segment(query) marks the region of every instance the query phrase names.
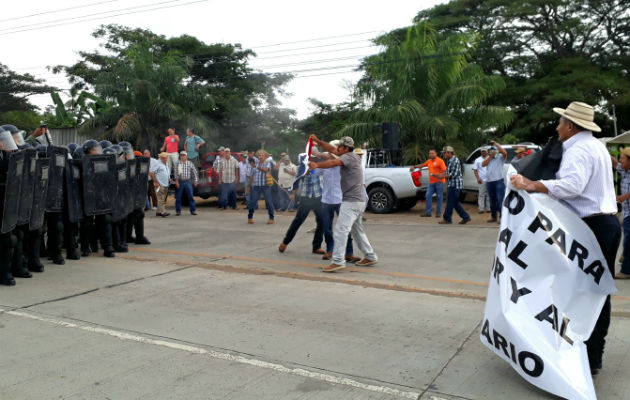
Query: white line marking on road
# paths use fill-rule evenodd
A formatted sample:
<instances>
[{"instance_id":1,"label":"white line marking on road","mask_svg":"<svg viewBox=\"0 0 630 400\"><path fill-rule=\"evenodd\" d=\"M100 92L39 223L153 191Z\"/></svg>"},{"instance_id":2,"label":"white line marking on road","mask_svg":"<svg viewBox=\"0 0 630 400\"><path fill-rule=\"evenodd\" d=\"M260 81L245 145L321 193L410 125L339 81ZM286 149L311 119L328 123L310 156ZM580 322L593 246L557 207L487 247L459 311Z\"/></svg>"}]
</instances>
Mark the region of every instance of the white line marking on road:
<instances>
[{"instance_id":1,"label":"white line marking on road","mask_svg":"<svg viewBox=\"0 0 630 400\"><path fill-rule=\"evenodd\" d=\"M10 315L48 323L68 328L80 329L89 332L103 334L125 340L164 347L196 354L203 354L214 358L272 370L279 372L327 382L333 384L338 384L374 392L410 399L418 399L420 393L402 391L394 388L363 383L349 378L314 372L299 368L291 368L280 364L267 362L262 360L209 350L202 348L164 340L155 339L112 329L80 324L20 311L9 311L0 309L0 313L4 313Z\"/></svg>"}]
</instances>

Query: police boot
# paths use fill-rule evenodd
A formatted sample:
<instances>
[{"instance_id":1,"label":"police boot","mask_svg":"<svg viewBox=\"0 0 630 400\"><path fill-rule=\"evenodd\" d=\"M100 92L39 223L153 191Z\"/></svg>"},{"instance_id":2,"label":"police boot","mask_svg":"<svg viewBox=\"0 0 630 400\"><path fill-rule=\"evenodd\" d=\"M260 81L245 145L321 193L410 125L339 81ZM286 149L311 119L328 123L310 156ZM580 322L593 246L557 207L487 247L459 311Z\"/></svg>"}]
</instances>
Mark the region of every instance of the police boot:
<instances>
[{"instance_id":1,"label":"police boot","mask_svg":"<svg viewBox=\"0 0 630 400\"><path fill-rule=\"evenodd\" d=\"M8 234L0 234L0 285L12 286L16 283L11 271L12 267L13 248L14 242L12 241L11 234L7 233Z\"/></svg>"},{"instance_id":2,"label":"police boot","mask_svg":"<svg viewBox=\"0 0 630 400\"><path fill-rule=\"evenodd\" d=\"M144 235L144 212L141 212L141 216L140 214L134 221L134 227L136 234L135 242L136 244L145 245L150 245L151 243Z\"/></svg>"},{"instance_id":3,"label":"police boot","mask_svg":"<svg viewBox=\"0 0 630 400\"><path fill-rule=\"evenodd\" d=\"M29 271L34 272L44 272L44 266L40 263L41 236L38 230L34 231L29 231L26 249L27 249L27 267Z\"/></svg>"},{"instance_id":4,"label":"police boot","mask_svg":"<svg viewBox=\"0 0 630 400\"><path fill-rule=\"evenodd\" d=\"M87 217L82 221L80 222L79 227L79 238L81 250L81 257L88 257L90 254L90 244L91 232L90 225L91 225L88 221Z\"/></svg>"},{"instance_id":5,"label":"police boot","mask_svg":"<svg viewBox=\"0 0 630 400\"><path fill-rule=\"evenodd\" d=\"M12 274L14 277L27 278L31 278L32 274L25 268L23 257L24 232L20 227L13 230L13 235L15 239L15 244L12 263Z\"/></svg>"},{"instance_id":6,"label":"police boot","mask_svg":"<svg viewBox=\"0 0 630 400\"><path fill-rule=\"evenodd\" d=\"M63 227L62 215L59 213L50 213L48 221L48 254L54 264L60 265L64 265L65 261L62 255Z\"/></svg>"},{"instance_id":7,"label":"police boot","mask_svg":"<svg viewBox=\"0 0 630 400\"><path fill-rule=\"evenodd\" d=\"M128 252L128 248L126 240L127 224L126 218L112 226L114 244L114 248L115 252L121 252L123 253Z\"/></svg>"},{"instance_id":8,"label":"police boot","mask_svg":"<svg viewBox=\"0 0 630 400\"><path fill-rule=\"evenodd\" d=\"M129 215L126 222L126 241L127 243L131 243L135 242L136 238L131 234L133 234L134 220L135 218L133 212L129 214Z\"/></svg>"},{"instance_id":9,"label":"police boot","mask_svg":"<svg viewBox=\"0 0 630 400\"><path fill-rule=\"evenodd\" d=\"M80 256L77 249L76 234L75 236L77 223L67 223L65 227L64 234L64 240L66 248L66 258L72 260L79 260Z\"/></svg>"},{"instance_id":10,"label":"police boot","mask_svg":"<svg viewBox=\"0 0 630 400\"><path fill-rule=\"evenodd\" d=\"M103 248L105 257L114 257L115 255L113 246L112 241L112 229L111 216L107 214L100 217L97 225L101 233L100 241Z\"/></svg>"}]
</instances>

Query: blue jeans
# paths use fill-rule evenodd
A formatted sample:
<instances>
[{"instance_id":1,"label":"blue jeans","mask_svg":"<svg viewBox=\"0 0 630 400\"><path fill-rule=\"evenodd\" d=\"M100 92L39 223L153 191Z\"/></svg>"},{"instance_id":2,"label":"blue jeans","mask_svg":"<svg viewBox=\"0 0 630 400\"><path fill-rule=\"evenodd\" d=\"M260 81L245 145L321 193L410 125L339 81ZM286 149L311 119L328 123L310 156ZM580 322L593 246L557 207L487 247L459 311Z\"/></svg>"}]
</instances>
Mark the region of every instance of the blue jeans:
<instances>
[{"instance_id":1,"label":"blue jeans","mask_svg":"<svg viewBox=\"0 0 630 400\"><path fill-rule=\"evenodd\" d=\"M500 216L502 204L505 193L505 184L503 179L502 179L486 183L487 190L490 201L491 207L491 214L492 218L497 218L497 212Z\"/></svg>"},{"instance_id":2,"label":"blue jeans","mask_svg":"<svg viewBox=\"0 0 630 400\"><path fill-rule=\"evenodd\" d=\"M444 183L440 182L430 183L427 189L426 196L426 214L431 216L432 212L432 197L434 193L437 195L437 201L436 214L439 216L441 213L442 205L443 201Z\"/></svg>"},{"instance_id":3,"label":"blue jeans","mask_svg":"<svg viewBox=\"0 0 630 400\"><path fill-rule=\"evenodd\" d=\"M322 240L323 242L322 223L322 216L321 197L314 198L300 197L299 205L297 211L297 213L289 227L283 240L283 243L287 245L292 241L299 229L309 215L310 211L314 212L316 219L316 229L312 243L312 250L315 251L321 248Z\"/></svg>"},{"instance_id":4,"label":"blue jeans","mask_svg":"<svg viewBox=\"0 0 630 400\"><path fill-rule=\"evenodd\" d=\"M333 223L335 212L338 216L341 204L330 204L322 203L322 220L323 232L326 243L326 252L332 252L334 248ZM346 247L346 255L353 255L353 250L352 237L350 233L348 236L348 241Z\"/></svg>"},{"instance_id":5,"label":"blue jeans","mask_svg":"<svg viewBox=\"0 0 630 400\"><path fill-rule=\"evenodd\" d=\"M621 272L626 274L630 274L630 253L629 255L630 247L630 216L623 218L623 230L624 234L622 251L623 261L621 265Z\"/></svg>"},{"instance_id":6,"label":"blue jeans","mask_svg":"<svg viewBox=\"0 0 630 400\"><path fill-rule=\"evenodd\" d=\"M451 216L452 218L453 208L458 213L461 218L465 220L470 219L470 216L466 212L459 201L459 197L462 189L456 189L448 186L447 191L447 201L443 217L444 220L450 223L452 221Z\"/></svg>"},{"instance_id":7,"label":"blue jeans","mask_svg":"<svg viewBox=\"0 0 630 400\"><path fill-rule=\"evenodd\" d=\"M255 209L261 194L265 197L265 203L270 219L273 220L274 218L274 207L272 198L271 187L269 186L251 186L250 200L248 203L248 219L252 219Z\"/></svg>"},{"instance_id":8,"label":"blue jeans","mask_svg":"<svg viewBox=\"0 0 630 400\"><path fill-rule=\"evenodd\" d=\"M292 191L291 189L287 189L279 188L278 199L279 200L278 209L281 211L285 211L287 208L290 202L290 198L289 196Z\"/></svg>"},{"instance_id":9,"label":"blue jeans","mask_svg":"<svg viewBox=\"0 0 630 400\"><path fill-rule=\"evenodd\" d=\"M227 208L228 206L234 209L236 208L236 183L235 182L231 183L222 183L221 186L219 201L219 208Z\"/></svg>"},{"instance_id":10,"label":"blue jeans","mask_svg":"<svg viewBox=\"0 0 630 400\"><path fill-rule=\"evenodd\" d=\"M196 211L196 205L193 196L193 182L189 180L190 181L179 181L179 187L176 191L176 202L175 206L176 210L176 213L181 213L181 203L182 195L185 191L187 197L189 201L189 207L191 213Z\"/></svg>"}]
</instances>

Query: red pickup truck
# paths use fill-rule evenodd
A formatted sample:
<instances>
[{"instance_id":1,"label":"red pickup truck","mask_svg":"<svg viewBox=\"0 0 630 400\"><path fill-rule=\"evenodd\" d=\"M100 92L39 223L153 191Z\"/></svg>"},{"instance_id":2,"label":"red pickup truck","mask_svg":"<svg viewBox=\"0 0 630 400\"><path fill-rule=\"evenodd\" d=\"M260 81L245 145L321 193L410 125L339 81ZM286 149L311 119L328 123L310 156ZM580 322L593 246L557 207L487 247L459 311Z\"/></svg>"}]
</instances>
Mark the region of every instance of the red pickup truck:
<instances>
[{"instance_id":1,"label":"red pickup truck","mask_svg":"<svg viewBox=\"0 0 630 400\"><path fill-rule=\"evenodd\" d=\"M219 176L212 166L219 154L218 152L207 152L201 160L201 164L199 168L199 181L197 187L194 191L194 195L203 198L201 199L206 199L212 196L218 196L219 192ZM232 153L232 157L235 157L239 162L244 161L243 156L239 153ZM237 185L237 193L244 193L244 186L242 182Z\"/></svg>"}]
</instances>

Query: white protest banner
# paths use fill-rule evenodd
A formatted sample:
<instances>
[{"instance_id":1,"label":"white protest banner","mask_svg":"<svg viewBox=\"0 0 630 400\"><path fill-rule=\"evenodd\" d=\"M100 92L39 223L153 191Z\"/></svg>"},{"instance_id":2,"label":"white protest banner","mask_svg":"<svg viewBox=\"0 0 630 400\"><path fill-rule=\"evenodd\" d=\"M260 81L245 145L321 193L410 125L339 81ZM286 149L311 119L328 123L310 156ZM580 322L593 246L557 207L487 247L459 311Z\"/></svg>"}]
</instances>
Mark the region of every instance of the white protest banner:
<instances>
[{"instance_id":1,"label":"white protest banner","mask_svg":"<svg viewBox=\"0 0 630 400\"><path fill-rule=\"evenodd\" d=\"M514 190L508 182L507 193L503 202L501 224L490 280L480 339L490 349L509 364L526 380L544 390L564 398L592 400L596 399L584 341L589 338L607 295L616 292L615 285L595 236L581 219L561 203L544 194Z\"/></svg>"}]
</instances>

